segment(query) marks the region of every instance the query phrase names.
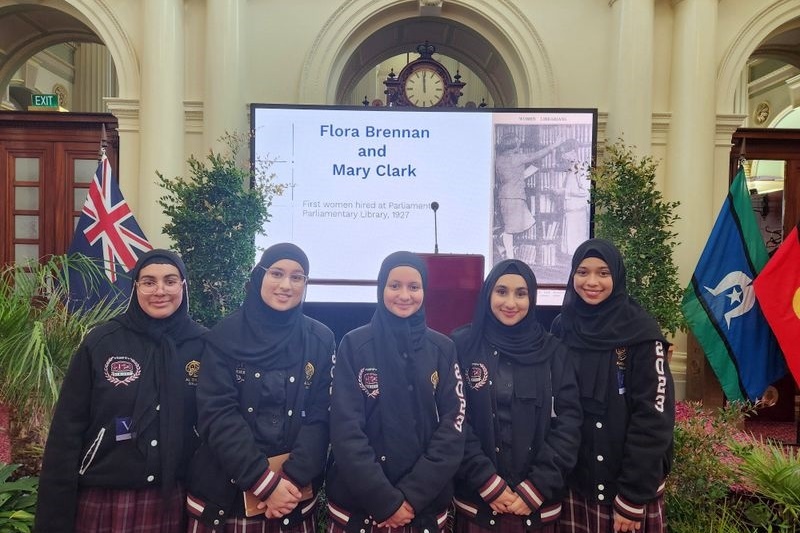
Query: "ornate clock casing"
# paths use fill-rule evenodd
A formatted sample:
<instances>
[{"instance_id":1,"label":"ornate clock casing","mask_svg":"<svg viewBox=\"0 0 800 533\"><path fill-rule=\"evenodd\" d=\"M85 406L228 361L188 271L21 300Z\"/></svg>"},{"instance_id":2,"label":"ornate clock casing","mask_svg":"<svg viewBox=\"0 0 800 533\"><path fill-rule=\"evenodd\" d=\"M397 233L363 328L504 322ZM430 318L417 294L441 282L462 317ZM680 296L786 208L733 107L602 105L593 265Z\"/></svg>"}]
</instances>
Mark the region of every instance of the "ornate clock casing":
<instances>
[{"instance_id":1,"label":"ornate clock casing","mask_svg":"<svg viewBox=\"0 0 800 533\"><path fill-rule=\"evenodd\" d=\"M465 83L461 82L457 72L454 79L443 65L431 57L436 49L434 45L426 43L417 46L417 51L421 57L409 63L396 76L392 70L384 82L388 106L403 107L456 107Z\"/></svg>"}]
</instances>

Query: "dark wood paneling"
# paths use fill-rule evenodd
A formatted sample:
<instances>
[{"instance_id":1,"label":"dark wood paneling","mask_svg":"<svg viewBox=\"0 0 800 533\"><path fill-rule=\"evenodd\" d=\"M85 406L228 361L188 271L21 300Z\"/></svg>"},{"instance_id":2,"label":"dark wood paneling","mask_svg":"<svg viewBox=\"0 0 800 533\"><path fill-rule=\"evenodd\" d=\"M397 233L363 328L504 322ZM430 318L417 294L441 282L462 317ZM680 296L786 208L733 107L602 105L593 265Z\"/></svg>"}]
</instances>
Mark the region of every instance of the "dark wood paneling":
<instances>
[{"instance_id":1,"label":"dark wood paneling","mask_svg":"<svg viewBox=\"0 0 800 533\"><path fill-rule=\"evenodd\" d=\"M73 235L73 218L74 160L79 159L94 159L98 157L103 126L106 130L107 146L106 151L113 168L118 168L119 141L116 118L109 114L93 114L0 111L0 203L3 207L0 231L0 265L14 260L14 183L14 159L20 157L37 157L41 160L39 206L38 212L26 213L39 215L39 256L66 253Z\"/></svg>"}]
</instances>

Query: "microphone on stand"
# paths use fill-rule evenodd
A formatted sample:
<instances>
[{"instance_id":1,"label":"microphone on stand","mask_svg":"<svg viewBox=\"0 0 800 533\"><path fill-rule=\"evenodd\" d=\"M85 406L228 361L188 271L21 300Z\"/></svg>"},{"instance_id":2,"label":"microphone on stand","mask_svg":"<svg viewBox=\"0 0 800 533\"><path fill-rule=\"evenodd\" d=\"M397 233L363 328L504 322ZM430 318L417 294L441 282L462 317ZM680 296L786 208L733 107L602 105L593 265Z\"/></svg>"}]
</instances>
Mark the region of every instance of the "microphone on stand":
<instances>
[{"instance_id":1,"label":"microphone on stand","mask_svg":"<svg viewBox=\"0 0 800 533\"><path fill-rule=\"evenodd\" d=\"M439 203L435 201L430 204L431 209L433 210L434 218L434 228L435 244L434 253L439 254L438 241L438 236L437 215L437 211L439 207Z\"/></svg>"}]
</instances>

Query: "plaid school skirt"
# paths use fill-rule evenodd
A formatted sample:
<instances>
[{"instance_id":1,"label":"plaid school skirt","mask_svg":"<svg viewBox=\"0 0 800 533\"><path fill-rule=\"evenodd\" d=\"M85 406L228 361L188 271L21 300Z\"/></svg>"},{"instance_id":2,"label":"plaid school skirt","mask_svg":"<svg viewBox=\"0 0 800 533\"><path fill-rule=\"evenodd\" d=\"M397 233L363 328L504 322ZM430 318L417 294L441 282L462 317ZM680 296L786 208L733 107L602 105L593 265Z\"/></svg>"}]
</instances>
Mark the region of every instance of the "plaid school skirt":
<instances>
[{"instance_id":1,"label":"plaid school skirt","mask_svg":"<svg viewBox=\"0 0 800 533\"><path fill-rule=\"evenodd\" d=\"M189 517L186 533L316 533L316 527L315 514L312 513L302 521L290 527L284 526L281 519L267 519L262 516L247 518L230 518L222 525L215 528L210 527L200 522L195 517Z\"/></svg>"},{"instance_id":2,"label":"plaid school skirt","mask_svg":"<svg viewBox=\"0 0 800 533\"><path fill-rule=\"evenodd\" d=\"M576 492L570 489L568 497L564 501L558 527L558 533L613 533L613 506L600 504L588 501ZM666 533L666 519L663 493L645 506L645 519L637 533Z\"/></svg>"},{"instance_id":3,"label":"plaid school skirt","mask_svg":"<svg viewBox=\"0 0 800 533\"><path fill-rule=\"evenodd\" d=\"M79 490L77 513L75 524L75 533L181 533L185 532L184 507L185 491L178 486L165 496L160 487L134 490L107 489L90 487Z\"/></svg>"}]
</instances>

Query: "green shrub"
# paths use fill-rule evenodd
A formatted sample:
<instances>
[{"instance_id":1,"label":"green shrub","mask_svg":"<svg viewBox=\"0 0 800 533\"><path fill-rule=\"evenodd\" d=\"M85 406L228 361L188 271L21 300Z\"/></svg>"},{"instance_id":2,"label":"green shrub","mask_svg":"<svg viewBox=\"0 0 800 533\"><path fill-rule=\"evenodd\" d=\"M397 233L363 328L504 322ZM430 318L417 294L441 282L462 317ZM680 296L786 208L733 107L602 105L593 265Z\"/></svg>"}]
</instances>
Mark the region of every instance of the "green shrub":
<instances>
[{"instance_id":1,"label":"green shrub","mask_svg":"<svg viewBox=\"0 0 800 533\"><path fill-rule=\"evenodd\" d=\"M768 443L741 430L745 417L752 412L752 407L733 403L715 411L707 411L698 403L679 402L676 406L675 446L673 467L667 481L665 495L669 530L674 533L800 533L800 452L779 444Z\"/></svg>"},{"instance_id":2,"label":"green shrub","mask_svg":"<svg viewBox=\"0 0 800 533\"><path fill-rule=\"evenodd\" d=\"M619 249L624 259L627 273L627 286L630 293L657 321L665 332L674 335L676 331L685 329L685 323L680 307L683 289L678 282L678 272L672 254L677 242L671 228L679 216L674 212L680 203L665 201L656 187L655 176L656 164L651 157L639 158L630 149L620 142L606 147L604 157L590 173L593 184L591 197L595 207L595 235L612 241Z\"/></svg>"},{"instance_id":3,"label":"green shrub","mask_svg":"<svg viewBox=\"0 0 800 533\"><path fill-rule=\"evenodd\" d=\"M743 513L749 524L758 530L791 533L800 531L800 451L777 444L768 443L761 439L751 438L745 441L732 443L732 449L740 460L737 469L745 484L747 498L742 498Z\"/></svg>"},{"instance_id":4,"label":"green shrub","mask_svg":"<svg viewBox=\"0 0 800 533\"><path fill-rule=\"evenodd\" d=\"M728 446L731 436L737 433L744 416L740 406L732 405L714 412L705 411L701 404L680 402L676 406L676 424L674 434L674 457L673 466L666 485L665 497L670 531L677 533L694 533L716 531L723 520L727 527L736 522L736 511L731 509L727 500L731 487L736 486L739 480L736 469L736 458Z\"/></svg>"},{"instance_id":5,"label":"green shrub","mask_svg":"<svg viewBox=\"0 0 800 533\"><path fill-rule=\"evenodd\" d=\"M86 285L96 284L103 275L102 269L90 259L78 254L53 256L41 263L34 261L9 265L0 270L0 402L10 408L13 461L23 463L22 470L28 473L37 473L47 430L64 375L71 359L86 332L97 323L107 320L121 311L121 304L104 302L87 309L70 312L66 304L69 288L69 279L65 273L67 265L80 274Z\"/></svg>"},{"instance_id":6,"label":"green shrub","mask_svg":"<svg viewBox=\"0 0 800 533\"><path fill-rule=\"evenodd\" d=\"M188 280L190 312L194 319L209 327L239 306L244 299L244 287L256 258L255 235L262 232L263 225L269 220L268 210L274 196L282 193L285 186L273 183L274 175L267 175L270 161L256 161L252 169L240 166L237 155L246 146L248 137L228 133L221 139L230 149L224 154L211 151L207 157L208 166L193 156L188 161L191 177L169 179L158 173L159 184L167 193L158 202L171 221L164 226L164 233L173 240L175 249L186 263Z\"/></svg>"},{"instance_id":7,"label":"green shrub","mask_svg":"<svg viewBox=\"0 0 800 533\"><path fill-rule=\"evenodd\" d=\"M37 497L38 479L33 477L22 477L12 481L11 476L20 465L0 463L0 532L20 532L29 533L33 526Z\"/></svg>"}]
</instances>

